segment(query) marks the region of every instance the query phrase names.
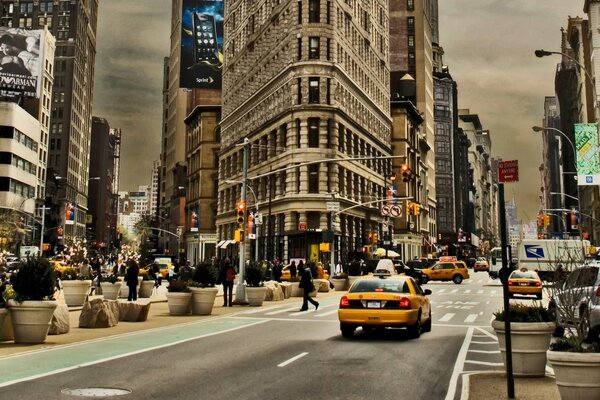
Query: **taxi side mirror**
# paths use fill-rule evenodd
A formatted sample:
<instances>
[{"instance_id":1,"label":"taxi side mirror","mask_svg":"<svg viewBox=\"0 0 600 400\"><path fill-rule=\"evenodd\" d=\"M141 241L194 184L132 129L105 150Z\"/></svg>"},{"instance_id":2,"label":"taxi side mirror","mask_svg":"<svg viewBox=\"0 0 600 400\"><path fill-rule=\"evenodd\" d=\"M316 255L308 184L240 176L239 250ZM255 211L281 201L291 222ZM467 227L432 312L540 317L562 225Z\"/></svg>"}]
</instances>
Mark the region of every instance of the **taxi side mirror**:
<instances>
[{"instance_id":1,"label":"taxi side mirror","mask_svg":"<svg viewBox=\"0 0 600 400\"><path fill-rule=\"evenodd\" d=\"M429 289L425 289L424 292L425 295L431 295L432 293L433 292Z\"/></svg>"}]
</instances>

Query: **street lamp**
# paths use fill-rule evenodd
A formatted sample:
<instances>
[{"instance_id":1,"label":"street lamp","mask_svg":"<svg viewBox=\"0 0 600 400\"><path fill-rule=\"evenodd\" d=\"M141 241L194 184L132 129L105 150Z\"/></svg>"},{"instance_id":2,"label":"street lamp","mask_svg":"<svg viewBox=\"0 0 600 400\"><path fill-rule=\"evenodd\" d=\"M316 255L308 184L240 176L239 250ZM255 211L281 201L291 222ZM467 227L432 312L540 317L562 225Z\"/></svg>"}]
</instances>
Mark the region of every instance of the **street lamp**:
<instances>
[{"instance_id":1,"label":"street lamp","mask_svg":"<svg viewBox=\"0 0 600 400\"><path fill-rule=\"evenodd\" d=\"M393 184L396 178L395 172L391 172L391 175L388 176L386 170L384 177L384 185L386 189L386 194L389 199L393 198ZM388 258L388 253L389 247L391 243L391 239L389 223L388 222L388 227L386 235L384 235L384 241L388 241L388 243L385 247L386 251L385 258ZM388 178L390 179L391 186L388 190L388 186L387 184Z\"/></svg>"},{"instance_id":2,"label":"street lamp","mask_svg":"<svg viewBox=\"0 0 600 400\"><path fill-rule=\"evenodd\" d=\"M558 133L564 137L570 145L572 150L573 158L573 164L575 164L576 156L576 150L575 146L570 138L562 131L556 128L552 127L545 127L535 126L531 128L535 132L542 132L553 131ZM565 195L566 196L576 200L577 202L577 209L580 210L580 198L579 183L577 180L576 185L577 196ZM554 191L550 193L555 193Z\"/></svg>"},{"instance_id":3,"label":"street lamp","mask_svg":"<svg viewBox=\"0 0 600 400\"><path fill-rule=\"evenodd\" d=\"M534 54L535 52L536 57L541 58L546 56L555 55L560 55L570 59L571 60L577 64L584 72L589 80L590 84L594 85L593 84L594 80L593 79L585 67L577 60L568 54L560 52L554 51L548 51L541 49L538 50L535 50Z\"/></svg>"}]
</instances>

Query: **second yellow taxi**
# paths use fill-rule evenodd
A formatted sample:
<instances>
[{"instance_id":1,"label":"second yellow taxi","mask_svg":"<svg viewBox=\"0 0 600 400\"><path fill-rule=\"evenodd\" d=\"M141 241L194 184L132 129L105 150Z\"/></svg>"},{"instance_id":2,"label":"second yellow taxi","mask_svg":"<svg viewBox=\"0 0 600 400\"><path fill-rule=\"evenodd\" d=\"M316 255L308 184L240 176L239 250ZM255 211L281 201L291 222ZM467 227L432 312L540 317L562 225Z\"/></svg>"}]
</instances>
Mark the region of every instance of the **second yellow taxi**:
<instances>
[{"instance_id":1,"label":"second yellow taxi","mask_svg":"<svg viewBox=\"0 0 600 400\"><path fill-rule=\"evenodd\" d=\"M462 261L440 261L430 268L422 269L421 272L426 276L428 280L451 281L457 284L461 284L464 279L469 279L469 275L466 264Z\"/></svg>"},{"instance_id":2,"label":"second yellow taxi","mask_svg":"<svg viewBox=\"0 0 600 400\"><path fill-rule=\"evenodd\" d=\"M426 296L432 293L429 289L423 290L420 286L412 277L396 275L392 275L386 272L376 271L373 275L356 280L350 288L347 294L340 299L338 314L342 336L349 338L353 337L356 328L361 326L364 330L373 328L402 327L406 328L410 336L417 338L424 332L431 331L432 322L430 301Z\"/></svg>"},{"instance_id":3,"label":"second yellow taxi","mask_svg":"<svg viewBox=\"0 0 600 400\"><path fill-rule=\"evenodd\" d=\"M508 279L508 285L509 297L513 297L514 294L527 295L535 295L538 299L542 299L542 290L543 288L541 280L536 272L525 269L512 271Z\"/></svg>"}]
</instances>

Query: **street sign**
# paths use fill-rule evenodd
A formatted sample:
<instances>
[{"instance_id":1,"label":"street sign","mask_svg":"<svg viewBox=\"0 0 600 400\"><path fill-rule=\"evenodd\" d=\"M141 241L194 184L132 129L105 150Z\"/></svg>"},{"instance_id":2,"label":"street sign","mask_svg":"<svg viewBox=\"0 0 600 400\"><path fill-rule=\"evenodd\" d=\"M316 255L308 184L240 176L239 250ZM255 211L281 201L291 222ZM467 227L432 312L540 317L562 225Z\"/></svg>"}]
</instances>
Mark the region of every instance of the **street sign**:
<instances>
[{"instance_id":1,"label":"street sign","mask_svg":"<svg viewBox=\"0 0 600 400\"><path fill-rule=\"evenodd\" d=\"M256 239L256 235L252 233L249 233L248 236L249 239Z\"/></svg>"},{"instance_id":2,"label":"street sign","mask_svg":"<svg viewBox=\"0 0 600 400\"><path fill-rule=\"evenodd\" d=\"M390 215L390 206L386 205L382 205L381 210L381 214L382 216L386 216Z\"/></svg>"},{"instance_id":3,"label":"street sign","mask_svg":"<svg viewBox=\"0 0 600 400\"><path fill-rule=\"evenodd\" d=\"M498 183L517 182L519 181L518 160L513 160L509 161L498 161Z\"/></svg>"},{"instance_id":4,"label":"street sign","mask_svg":"<svg viewBox=\"0 0 600 400\"><path fill-rule=\"evenodd\" d=\"M390 207L390 215L393 217L398 217L402 216L402 208L396 205L394 205Z\"/></svg>"},{"instance_id":5,"label":"street sign","mask_svg":"<svg viewBox=\"0 0 600 400\"><path fill-rule=\"evenodd\" d=\"M299 230L306 230L307 228L307 224L305 223L299 223L299 227L298 225Z\"/></svg>"},{"instance_id":6,"label":"street sign","mask_svg":"<svg viewBox=\"0 0 600 400\"><path fill-rule=\"evenodd\" d=\"M338 212L340 209L340 203L338 202L328 202L326 203L327 209L327 211Z\"/></svg>"}]
</instances>

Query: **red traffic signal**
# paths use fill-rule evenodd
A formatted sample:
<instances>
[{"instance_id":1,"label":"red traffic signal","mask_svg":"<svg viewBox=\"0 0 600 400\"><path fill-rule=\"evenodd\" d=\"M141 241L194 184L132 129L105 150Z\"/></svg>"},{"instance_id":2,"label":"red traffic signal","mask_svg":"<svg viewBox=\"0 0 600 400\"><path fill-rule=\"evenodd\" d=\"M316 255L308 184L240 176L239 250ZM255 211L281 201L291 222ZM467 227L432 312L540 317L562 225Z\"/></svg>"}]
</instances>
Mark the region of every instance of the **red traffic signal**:
<instances>
[{"instance_id":1,"label":"red traffic signal","mask_svg":"<svg viewBox=\"0 0 600 400\"><path fill-rule=\"evenodd\" d=\"M408 165L409 164L402 164L401 166L402 178L403 182L407 182L410 180L412 173Z\"/></svg>"},{"instance_id":2,"label":"red traffic signal","mask_svg":"<svg viewBox=\"0 0 600 400\"><path fill-rule=\"evenodd\" d=\"M239 224L243 224L244 223L246 210L246 205L244 201L240 201L237 205L237 221Z\"/></svg>"}]
</instances>

